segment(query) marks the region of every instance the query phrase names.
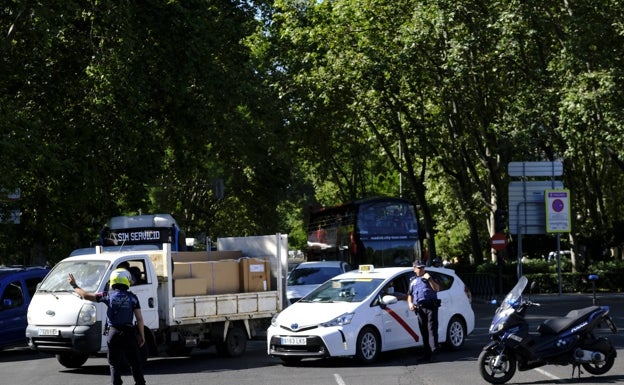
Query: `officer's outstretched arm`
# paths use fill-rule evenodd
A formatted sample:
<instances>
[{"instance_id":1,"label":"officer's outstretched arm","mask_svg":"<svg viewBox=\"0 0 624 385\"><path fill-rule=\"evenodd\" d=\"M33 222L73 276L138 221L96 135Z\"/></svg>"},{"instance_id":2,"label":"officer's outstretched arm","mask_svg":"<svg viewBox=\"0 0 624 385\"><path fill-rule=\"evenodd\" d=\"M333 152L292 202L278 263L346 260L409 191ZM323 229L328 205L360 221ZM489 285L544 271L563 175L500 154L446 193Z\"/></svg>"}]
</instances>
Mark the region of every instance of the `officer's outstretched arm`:
<instances>
[{"instance_id":1,"label":"officer's outstretched arm","mask_svg":"<svg viewBox=\"0 0 624 385\"><path fill-rule=\"evenodd\" d=\"M75 279L74 275L71 273L69 273L68 282L70 285L79 296L83 298L91 301L95 301L97 299L96 298L95 294L91 293L88 292L78 286Z\"/></svg>"}]
</instances>

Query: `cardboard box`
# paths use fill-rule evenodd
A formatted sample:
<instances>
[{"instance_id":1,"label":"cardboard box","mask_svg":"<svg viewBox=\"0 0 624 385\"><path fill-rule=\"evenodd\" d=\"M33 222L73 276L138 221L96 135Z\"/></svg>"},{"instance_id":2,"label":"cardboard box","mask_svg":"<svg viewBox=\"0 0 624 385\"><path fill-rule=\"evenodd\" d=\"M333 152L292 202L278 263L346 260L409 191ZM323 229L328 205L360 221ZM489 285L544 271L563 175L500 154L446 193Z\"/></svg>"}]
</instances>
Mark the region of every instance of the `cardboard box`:
<instances>
[{"instance_id":1,"label":"cardboard box","mask_svg":"<svg viewBox=\"0 0 624 385\"><path fill-rule=\"evenodd\" d=\"M229 294L238 293L240 289L239 260L219 260L221 261L210 262L213 264L212 287L212 294Z\"/></svg>"},{"instance_id":2,"label":"cardboard box","mask_svg":"<svg viewBox=\"0 0 624 385\"><path fill-rule=\"evenodd\" d=\"M209 260L213 261L228 260L238 260L238 259L243 257L243 255L242 251L238 250L222 250L218 251L211 251L209 254Z\"/></svg>"},{"instance_id":3,"label":"cardboard box","mask_svg":"<svg viewBox=\"0 0 624 385\"><path fill-rule=\"evenodd\" d=\"M253 258L243 258L239 260L240 270L241 292L257 292L271 290L270 273L270 264L267 259Z\"/></svg>"},{"instance_id":4,"label":"cardboard box","mask_svg":"<svg viewBox=\"0 0 624 385\"><path fill-rule=\"evenodd\" d=\"M242 257L242 252L235 250L226 250L224 251L194 251L176 252L172 253L172 257L173 261L182 262L216 261L227 259L238 259Z\"/></svg>"},{"instance_id":5,"label":"cardboard box","mask_svg":"<svg viewBox=\"0 0 624 385\"><path fill-rule=\"evenodd\" d=\"M205 251L200 251L196 252L190 251L183 252L172 252L172 260L175 262L185 262L204 261L208 261L208 253Z\"/></svg>"},{"instance_id":6,"label":"cardboard box","mask_svg":"<svg viewBox=\"0 0 624 385\"><path fill-rule=\"evenodd\" d=\"M220 261L190 262L190 277L195 278L203 278L207 280L206 293L210 295L221 294L227 294L238 293L240 289L239 265L238 260L224 260Z\"/></svg>"},{"instance_id":7,"label":"cardboard box","mask_svg":"<svg viewBox=\"0 0 624 385\"><path fill-rule=\"evenodd\" d=\"M203 278L212 279L213 275L213 262L206 261L202 262L189 262L190 268L190 277L197 278Z\"/></svg>"},{"instance_id":8,"label":"cardboard box","mask_svg":"<svg viewBox=\"0 0 624 385\"><path fill-rule=\"evenodd\" d=\"M206 295L206 288L208 284L208 280L204 278L182 278L173 280L173 290L174 296L185 296Z\"/></svg>"},{"instance_id":9,"label":"cardboard box","mask_svg":"<svg viewBox=\"0 0 624 385\"><path fill-rule=\"evenodd\" d=\"M172 278L175 279L187 278L191 278L191 264L187 262L174 262L173 265L173 269Z\"/></svg>"}]
</instances>

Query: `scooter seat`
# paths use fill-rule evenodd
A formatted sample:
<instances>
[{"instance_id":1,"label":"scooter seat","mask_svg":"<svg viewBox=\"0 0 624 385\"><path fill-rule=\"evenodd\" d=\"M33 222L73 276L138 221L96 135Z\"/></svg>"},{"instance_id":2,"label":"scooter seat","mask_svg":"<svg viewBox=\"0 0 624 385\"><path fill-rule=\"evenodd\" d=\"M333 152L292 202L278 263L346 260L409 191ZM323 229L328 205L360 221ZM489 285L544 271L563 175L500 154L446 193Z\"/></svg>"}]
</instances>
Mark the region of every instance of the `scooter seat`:
<instances>
[{"instance_id":1,"label":"scooter seat","mask_svg":"<svg viewBox=\"0 0 624 385\"><path fill-rule=\"evenodd\" d=\"M599 306L591 306L581 309L576 309L569 312L566 316L547 320L538 326L537 330L540 334L547 335L559 334L562 331L571 327L576 323L580 323L587 315L599 309Z\"/></svg>"}]
</instances>

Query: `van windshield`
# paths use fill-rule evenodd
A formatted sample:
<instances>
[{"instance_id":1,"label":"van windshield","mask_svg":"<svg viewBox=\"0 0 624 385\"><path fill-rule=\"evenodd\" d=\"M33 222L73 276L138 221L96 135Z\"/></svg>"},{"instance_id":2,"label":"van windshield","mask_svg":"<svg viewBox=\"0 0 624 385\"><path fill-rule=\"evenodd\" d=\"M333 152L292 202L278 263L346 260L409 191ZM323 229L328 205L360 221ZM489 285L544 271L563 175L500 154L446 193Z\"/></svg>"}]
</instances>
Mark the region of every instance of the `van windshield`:
<instances>
[{"instance_id":1,"label":"van windshield","mask_svg":"<svg viewBox=\"0 0 624 385\"><path fill-rule=\"evenodd\" d=\"M46 292L52 292L73 291L67 280L70 272L76 279L77 284L82 288L88 292L97 292L110 263L107 261L67 261L58 263L46 277L37 291Z\"/></svg>"}]
</instances>

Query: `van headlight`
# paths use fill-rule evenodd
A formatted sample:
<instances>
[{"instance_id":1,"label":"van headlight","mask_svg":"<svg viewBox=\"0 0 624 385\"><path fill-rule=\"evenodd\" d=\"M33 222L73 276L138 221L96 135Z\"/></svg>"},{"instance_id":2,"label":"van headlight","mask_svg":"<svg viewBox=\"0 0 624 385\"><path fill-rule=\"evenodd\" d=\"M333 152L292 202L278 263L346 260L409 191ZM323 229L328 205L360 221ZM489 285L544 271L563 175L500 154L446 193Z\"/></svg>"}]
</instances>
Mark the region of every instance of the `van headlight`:
<instances>
[{"instance_id":1,"label":"van headlight","mask_svg":"<svg viewBox=\"0 0 624 385\"><path fill-rule=\"evenodd\" d=\"M91 303L87 303L82 306L78 316L77 325L80 326L85 326L92 325L96 322L97 316L97 310L95 305Z\"/></svg>"},{"instance_id":2,"label":"van headlight","mask_svg":"<svg viewBox=\"0 0 624 385\"><path fill-rule=\"evenodd\" d=\"M342 326L346 325L350 323L354 315L354 313L346 313L344 314L339 316L329 321L319 324L324 327Z\"/></svg>"}]
</instances>

